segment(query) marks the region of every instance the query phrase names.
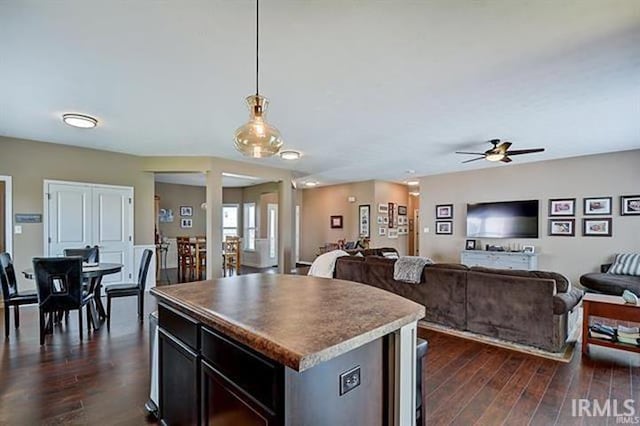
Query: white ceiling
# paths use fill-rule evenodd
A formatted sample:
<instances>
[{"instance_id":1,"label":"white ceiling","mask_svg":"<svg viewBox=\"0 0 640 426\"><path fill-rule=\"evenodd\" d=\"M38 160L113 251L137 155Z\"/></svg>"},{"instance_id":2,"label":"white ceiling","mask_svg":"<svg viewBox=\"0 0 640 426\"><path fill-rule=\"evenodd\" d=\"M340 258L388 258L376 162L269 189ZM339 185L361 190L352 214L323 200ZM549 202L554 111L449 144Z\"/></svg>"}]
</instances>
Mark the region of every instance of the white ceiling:
<instances>
[{"instance_id":1,"label":"white ceiling","mask_svg":"<svg viewBox=\"0 0 640 426\"><path fill-rule=\"evenodd\" d=\"M206 186L206 176L202 173L154 173L155 182L168 183L203 187ZM233 174L223 173L222 180L222 187L246 187L260 184L268 182L268 180L250 176L246 176Z\"/></svg>"},{"instance_id":2,"label":"white ceiling","mask_svg":"<svg viewBox=\"0 0 640 426\"><path fill-rule=\"evenodd\" d=\"M463 165L454 150L487 150L482 141L497 137L514 141L514 149L545 147L546 153L514 158L514 163L628 149L640 147L640 0L546 0L316 1L272 0L261 3L262 31L261 91L271 100L269 120L282 131L287 148L300 149L306 155L296 163L272 158L261 163L294 169L322 183L375 178L401 181L409 168L421 175L483 167L510 167L479 162ZM254 2L250 0L218 1L131 1L65 0L57 1L0 1L0 134L5 135L145 155L210 155L241 160L232 143L233 131L247 119L243 98L254 90ZM59 116L64 112L80 112L98 116L101 126L88 132L63 125Z\"/></svg>"}]
</instances>

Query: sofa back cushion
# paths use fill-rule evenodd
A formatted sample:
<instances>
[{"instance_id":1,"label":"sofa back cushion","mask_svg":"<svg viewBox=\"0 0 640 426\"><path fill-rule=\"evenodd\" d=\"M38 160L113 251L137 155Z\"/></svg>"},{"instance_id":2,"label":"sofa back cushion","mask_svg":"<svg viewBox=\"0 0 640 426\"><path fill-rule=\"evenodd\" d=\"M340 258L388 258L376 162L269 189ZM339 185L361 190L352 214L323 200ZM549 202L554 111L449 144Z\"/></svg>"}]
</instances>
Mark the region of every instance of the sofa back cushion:
<instances>
[{"instance_id":1,"label":"sofa back cushion","mask_svg":"<svg viewBox=\"0 0 640 426\"><path fill-rule=\"evenodd\" d=\"M610 274L623 275L640 276L640 253L620 253L622 254L617 254L614 262L611 266L607 272Z\"/></svg>"},{"instance_id":2,"label":"sofa back cushion","mask_svg":"<svg viewBox=\"0 0 640 426\"><path fill-rule=\"evenodd\" d=\"M344 280L353 281L361 283L365 283L365 257L357 256L345 256L337 259L334 274L334 278Z\"/></svg>"},{"instance_id":3,"label":"sofa back cushion","mask_svg":"<svg viewBox=\"0 0 640 426\"><path fill-rule=\"evenodd\" d=\"M557 292L564 293L571 291L571 284L568 278L561 274L555 272L545 271L533 271L519 270L497 269L475 266L470 271L481 272L491 274L507 276L512 276L528 278L550 279L555 281L556 285L555 287Z\"/></svg>"}]
</instances>

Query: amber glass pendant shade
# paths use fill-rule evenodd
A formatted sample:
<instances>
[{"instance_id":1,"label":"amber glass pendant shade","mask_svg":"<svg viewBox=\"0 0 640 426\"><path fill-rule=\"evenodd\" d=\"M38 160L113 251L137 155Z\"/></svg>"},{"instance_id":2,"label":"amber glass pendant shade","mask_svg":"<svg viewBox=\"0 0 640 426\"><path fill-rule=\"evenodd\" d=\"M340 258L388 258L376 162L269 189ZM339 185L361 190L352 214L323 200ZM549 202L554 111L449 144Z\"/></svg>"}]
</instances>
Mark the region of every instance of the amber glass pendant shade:
<instances>
[{"instance_id":1,"label":"amber glass pendant shade","mask_svg":"<svg viewBox=\"0 0 640 426\"><path fill-rule=\"evenodd\" d=\"M236 130L234 138L236 149L246 156L257 158L263 158L272 156L278 154L283 144L283 142L280 132L266 121L266 110L268 106L268 101L265 97L258 95L252 95L245 98L250 112L250 118L248 122Z\"/></svg>"}]
</instances>

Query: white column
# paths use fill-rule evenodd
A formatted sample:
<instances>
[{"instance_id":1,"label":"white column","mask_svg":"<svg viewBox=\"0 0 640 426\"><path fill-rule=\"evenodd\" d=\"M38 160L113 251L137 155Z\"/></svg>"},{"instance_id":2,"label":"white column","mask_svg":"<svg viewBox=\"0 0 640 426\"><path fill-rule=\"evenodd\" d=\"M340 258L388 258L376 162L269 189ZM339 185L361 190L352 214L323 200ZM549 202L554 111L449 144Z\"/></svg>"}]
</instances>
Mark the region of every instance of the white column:
<instances>
[{"instance_id":1,"label":"white column","mask_svg":"<svg viewBox=\"0 0 640 426\"><path fill-rule=\"evenodd\" d=\"M392 348L394 360L394 365L395 371L393 383L394 387L390 402L393 406L392 423L395 426L411 426L415 425L416 417L416 355L417 323L415 322L403 327L394 333L394 343Z\"/></svg>"},{"instance_id":2,"label":"white column","mask_svg":"<svg viewBox=\"0 0 640 426\"><path fill-rule=\"evenodd\" d=\"M285 179L280 182L279 194L278 219L278 232L279 236L278 243L278 268L280 273L285 274L289 274L295 265L294 240L294 231L295 221L294 201L292 183L290 179Z\"/></svg>"},{"instance_id":3,"label":"white column","mask_svg":"<svg viewBox=\"0 0 640 426\"><path fill-rule=\"evenodd\" d=\"M222 173L215 170L206 172L206 186L207 222L206 226L207 248L207 264L206 275L207 279L217 278L222 276L222 205L223 201L222 190Z\"/></svg>"}]
</instances>

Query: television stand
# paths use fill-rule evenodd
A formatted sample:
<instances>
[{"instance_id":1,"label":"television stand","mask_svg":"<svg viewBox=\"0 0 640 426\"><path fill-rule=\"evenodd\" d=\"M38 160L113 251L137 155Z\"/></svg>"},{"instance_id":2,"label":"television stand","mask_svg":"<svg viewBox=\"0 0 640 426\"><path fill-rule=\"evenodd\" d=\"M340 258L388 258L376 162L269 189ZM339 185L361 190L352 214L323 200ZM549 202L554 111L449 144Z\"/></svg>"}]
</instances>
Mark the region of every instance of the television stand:
<instances>
[{"instance_id":1,"label":"television stand","mask_svg":"<svg viewBox=\"0 0 640 426\"><path fill-rule=\"evenodd\" d=\"M538 270L538 254L534 253L489 251L475 250L465 250L461 252L461 263L469 267L478 266L500 269L531 270Z\"/></svg>"}]
</instances>

